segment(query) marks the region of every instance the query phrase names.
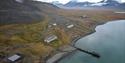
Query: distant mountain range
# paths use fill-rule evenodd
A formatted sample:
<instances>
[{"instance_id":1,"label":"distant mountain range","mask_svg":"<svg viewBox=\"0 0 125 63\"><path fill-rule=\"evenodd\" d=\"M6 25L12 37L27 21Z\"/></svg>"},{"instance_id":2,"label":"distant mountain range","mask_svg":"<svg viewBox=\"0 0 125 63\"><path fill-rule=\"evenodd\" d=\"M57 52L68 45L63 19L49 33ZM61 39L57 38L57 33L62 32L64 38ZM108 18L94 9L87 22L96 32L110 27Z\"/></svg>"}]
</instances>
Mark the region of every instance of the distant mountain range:
<instances>
[{"instance_id":1,"label":"distant mountain range","mask_svg":"<svg viewBox=\"0 0 125 63\"><path fill-rule=\"evenodd\" d=\"M89 1L83 2L71 1L64 5L62 6L69 7L99 7L112 8L118 8L125 9L125 3L119 3L118 1L114 0L103 0L101 1L96 3L88 2ZM57 6L58 6L58 5L57 4Z\"/></svg>"}]
</instances>

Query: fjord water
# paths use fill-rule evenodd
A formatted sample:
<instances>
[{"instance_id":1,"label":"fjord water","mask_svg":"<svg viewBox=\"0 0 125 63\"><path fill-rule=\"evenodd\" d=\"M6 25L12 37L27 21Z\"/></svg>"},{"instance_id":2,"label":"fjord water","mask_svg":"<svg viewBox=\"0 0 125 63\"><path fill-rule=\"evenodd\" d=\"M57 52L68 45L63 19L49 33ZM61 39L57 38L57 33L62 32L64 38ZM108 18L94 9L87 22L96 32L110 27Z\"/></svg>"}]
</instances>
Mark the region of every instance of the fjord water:
<instances>
[{"instance_id":1,"label":"fjord water","mask_svg":"<svg viewBox=\"0 0 125 63\"><path fill-rule=\"evenodd\" d=\"M74 53L61 60L59 63L125 63L125 20L116 20L118 21L113 21L106 23L107 24L97 26L95 29L96 32L93 33L87 36L80 39L76 42L75 46L84 50L91 51L93 51L97 53L101 56L100 58L96 58L90 55L83 52L77 51Z\"/></svg>"}]
</instances>

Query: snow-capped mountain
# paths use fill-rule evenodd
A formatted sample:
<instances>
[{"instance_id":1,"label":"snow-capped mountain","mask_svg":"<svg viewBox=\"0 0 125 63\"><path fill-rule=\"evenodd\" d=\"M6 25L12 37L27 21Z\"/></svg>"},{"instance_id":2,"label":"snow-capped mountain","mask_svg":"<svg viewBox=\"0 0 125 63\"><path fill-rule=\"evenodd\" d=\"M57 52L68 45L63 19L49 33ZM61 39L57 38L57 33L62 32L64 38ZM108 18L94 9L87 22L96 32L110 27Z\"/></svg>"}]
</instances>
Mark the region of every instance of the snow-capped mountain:
<instances>
[{"instance_id":1,"label":"snow-capped mountain","mask_svg":"<svg viewBox=\"0 0 125 63\"><path fill-rule=\"evenodd\" d=\"M80 7L89 6L94 3L89 2L85 1L87 2L81 2L71 1L69 2L63 6L72 7Z\"/></svg>"},{"instance_id":2,"label":"snow-capped mountain","mask_svg":"<svg viewBox=\"0 0 125 63\"><path fill-rule=\"evenodd\" d=\"M86 6L84 7L91 6L102 6L105 7L103 6L107 7L111 7L112 6L113 7L118 6L124 3L119 3L118 1L114 0L103 0L97 3L85 2L83 2L71 1L64 5L64 6L71 7L82 7Z\"/></svg>"},{"instance_id":3,"label":"snow-capped mountain","mask_svg":"<svg viewBox=\"0 0 125 63\"><path fill-rule=\"evenodd\" d=\"M64 5L58 1L53 1L52 4L58 6L59 7Z\"/></svg>"}]
</instances>

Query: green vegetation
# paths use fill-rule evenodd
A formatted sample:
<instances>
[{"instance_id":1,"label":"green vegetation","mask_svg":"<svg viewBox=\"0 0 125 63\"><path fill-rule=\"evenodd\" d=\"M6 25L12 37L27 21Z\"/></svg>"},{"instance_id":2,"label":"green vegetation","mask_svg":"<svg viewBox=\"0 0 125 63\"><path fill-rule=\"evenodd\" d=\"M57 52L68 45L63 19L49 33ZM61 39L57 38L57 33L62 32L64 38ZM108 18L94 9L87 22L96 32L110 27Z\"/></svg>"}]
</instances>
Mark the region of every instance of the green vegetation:
<instances>
[{"instance_id":1,"label":"green vegetation","mask_svg":"<svg viewBox=\"0 0 125 63\"><path fill-rule=\"evenodd\" d=\"M45 59L51 56L57 52L56 50L60 47L64 45L66 45L70 44L72 40L79 36L84 35L85 35L90 32L93 31L94 27L98 24L102 22L104 22L110 20L120 19L124 19L125 17L124 17L125 15L114 14L113 12L109 11L97 11L99 12L92 10L93 11L79 10L59 10L57 13L62 16L66 18L68 20L70 20L70 23L74 24L74 27L70 29L66 29L68 28L61 26L57 26L59 25L50 28L48 27L51 20L51 17L46 16L45 19L45 20L35 23L25 24L15 24L0 26L0 56L6 56L11 55L16 53L20 53L24 55L25 56L25 60L24 58L23 63L31 63L29 62L35 63L39 63L41 61L45 61ZM48 44L45 43L44 40L46 36L51 35L51 34L55 35L59 38ZM89 17L87 18L81 18L79 17L84 15L86 15ZM65 24L62 25L66 26Z\"/></svg>"},{"instance_id":2,"label":"green vegetation","mask_svg":"<svg viewBox=\"0 0 125 63\"><path fill-rule=\"evenodd\" d=\"M48 23L49 20L47 16L46 18L47 19L38 23L30 24L16 24L1 26L0 29L0 53L1 51L0 55L4 55L4 56L10 55L16 53L20 53L26 55L24 56L32 59L35 57L36 58L40 58L45 56L45 57L50 55L50 53L53 54L52 51L56 50L58 48L62 45L68 44L70 41L69 42L69 37L67 35L64 31L65 30L61 29L58 27L53 30L49 31L47 31ZM49 35L47 34L54 34L58 36L58 39L49 44L45 44L44 40L45 36ZM25 60L24 58L24 63L28 61L28 60ZM38 59L36 60L35 61L39 61ZM35 60L29 60L32 61L32 62ZM42 59L41 61L43 61ZM4 54L3 53L4 51Z\"/></svg>"}]
</instances>

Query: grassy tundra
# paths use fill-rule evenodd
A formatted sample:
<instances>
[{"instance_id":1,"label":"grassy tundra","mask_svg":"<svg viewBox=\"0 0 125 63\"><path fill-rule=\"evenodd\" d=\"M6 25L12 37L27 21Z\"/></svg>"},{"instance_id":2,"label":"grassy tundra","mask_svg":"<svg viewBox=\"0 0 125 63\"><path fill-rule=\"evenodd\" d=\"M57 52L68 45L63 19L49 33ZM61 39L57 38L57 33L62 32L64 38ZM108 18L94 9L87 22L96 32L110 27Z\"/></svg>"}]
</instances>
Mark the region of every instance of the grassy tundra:
<instances>
[{"instance_id":1,"label":"grassy tundra","mask_svg":"<svg viewBox=\"0 0 125 63\"><path fill-rule=\"evenodd\" d=\"M62 46L70 44L72 40L76 38L77 36L84 35L92 31L99 23L103 23L112 20L116 20L125 19L125 14L118 14L114 13L114 10L65 10L61 9L56 12L53 13L57 15L64 17L61 19L66 19L70 21L70 23L74 24L75 26L73 28L69 29L63 26L58 26L50 28L48 28L49 23L52 22L49 20L52 20L51 16L47 15L44 20L36 23L24 24L13 24L0 26L0 56L7 56L16 53L20 53L26 56L25 57L23 60L23 63L37 63L41 62L44 63L44 60L48 57L49 57L58 52L58 50L57 49ZM58 36L59 38L53 42L49 44L46 44L44 41L45 36L49 35L50 34L54 34ZM86 18L81 18L81 16L84 16L85 14ZM66 24L61 24L64 25ZM1 63L1 60L0 62Z\"/></svg>"}]
</instances>

